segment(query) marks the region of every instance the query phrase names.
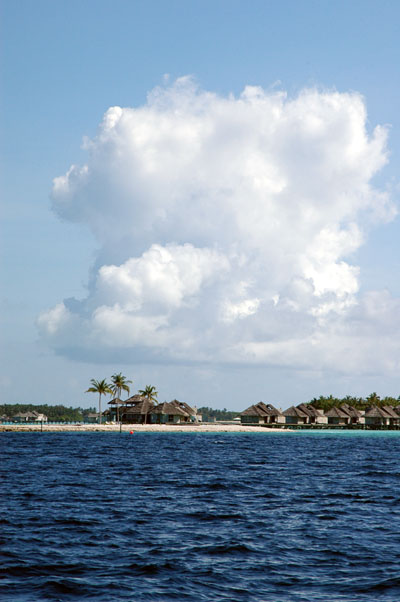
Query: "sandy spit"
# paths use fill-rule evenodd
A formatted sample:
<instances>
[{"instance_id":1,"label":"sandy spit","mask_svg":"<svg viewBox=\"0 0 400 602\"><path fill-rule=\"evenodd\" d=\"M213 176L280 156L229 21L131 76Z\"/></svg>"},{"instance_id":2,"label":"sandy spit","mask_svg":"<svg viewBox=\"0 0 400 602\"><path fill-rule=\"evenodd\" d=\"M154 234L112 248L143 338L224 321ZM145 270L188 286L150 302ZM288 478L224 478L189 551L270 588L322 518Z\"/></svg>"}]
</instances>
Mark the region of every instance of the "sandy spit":
<instances>
[{"instance_id":1,"label":"sandy spit","mask_svg":"<svg viewBox=\"0 0 400 602\"><path fill-rule=\"evenodd\" d=\"M199 425L123 425L121 431L128 433L132 431L137 433L146 432L157 432L161 433L170 432L220 433L227 432L253 432L272 433L293 432L292 430L284 428L267 428L260 426L245 426L233 424L233 425L204 423ZM120 432L120 425L108 424L100 425L96 424L74 425L43 425L42 430L40 424L29 424L25 425L21 424L9 425L0 425L0 432L12 431L29 432L61 432Z\"/></svg>"}]
</instances>

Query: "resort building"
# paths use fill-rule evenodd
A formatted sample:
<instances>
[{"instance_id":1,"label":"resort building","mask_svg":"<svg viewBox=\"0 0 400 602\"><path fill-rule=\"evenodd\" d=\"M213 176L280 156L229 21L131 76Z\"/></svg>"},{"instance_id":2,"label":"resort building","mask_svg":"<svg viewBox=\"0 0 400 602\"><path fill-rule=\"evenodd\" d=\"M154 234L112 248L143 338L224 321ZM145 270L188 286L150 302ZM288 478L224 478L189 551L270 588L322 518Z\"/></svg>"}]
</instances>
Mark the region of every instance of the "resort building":
<instances>
[{"instance_id":1,"label":"resort building","mask_svg":"<svg viewBox=\"0 0 400 602\"><path fill-rule=\"evenodd\" d=\"M340 406L340 410L349 416L349 424L365 424L365 420L364 413L358 410L353 406L351 406L345 403Z\"/></svg>"},{"instance_id":2,"label":"resort building","mask_svg":"<svg viewBox=\"0 0 400 602\"><path fill-rule=\"evenodd\" d=\"M110 408L107 412L107 419L111 421L119 420L125 424L179 424L193 422L198 422L197 411L186 403L175 400L158 404L144 396L136 394L126 400L114 399L109 402Z\"/></svg>"},{"instance_id":3,"label":"resort building","mask_svg":"<svg viewBox=\"0 0 400 602\"><path fill-rule=\"evenodd\" d=\"M151 413L156 404L146 397L137 394L125 401L123 406L120 409L120 419L123 423L132 424L147 424L151 422Z\"/></svg>"},{"instance_id":4,"label":"resort building","mask_svg":"<svg viewBox=\"0 0 400 602\"><path fill-rule=\"evenodd\" d=\"M327 424L327 418L322 410L314 408L311 404L307 405L303 403L297 406L297 410L298 409L305 413L308 417L307 424Z\"/></svg>"},{"instance_id":5,"label":"resort building","mask_svg":"<svg viewBox=\"0 0 400 602\"><path fill-rule=\"evenodd\" d=\"M338 407L334 406L329 411L325 412L325 415L328 419L328 425L346 425L350 424L350 418L349 414L345 412Z\"/></svg>"},{"instance_id":6,"label":"resort building","mask_svg":"<svg viewBox=\"0 0 400 602\"><path fill-rule=\"evenodd\" d=\"M109 408L109 409L104 412L103 415L106 416L107 420L110 421L118 421L120 417L120 407L124 405L127 402L123 402L120 398L115 398L108 402Z\"/></svg>"},{"instance_id":7,"label":"resort building","mask_svg":"<svg viewBox=\"0 0 400 602\"><path fill-rule=\"evenodd\" d=\"M292 405L291 407L284 411L283 415L285 418L285 424L307 424L309 417L307 413L301 409Z\"/></svg>"},{"instance_id":8,"label":"resort building","mask_svg":"<svg viewBox=\"0 0 400 602\"><path fill-rule=\"evenodd\" d=\"M172 401L159 404L151 410L151 423L166 424L177 424L193 422L197 422L197 411L184 402L180 402L177 400Z\"/></svg>"},{"instance_id":9,"label":"resort building","mask_svg":"<svg viewBox=\"0 0 400 602\"><path fill-rule=\"evenodd\" d=\"M394 409L389 406L382 408L376 406L372 406L372 407L365 411L365 424L371 426L390 426L399 425L399 421L400 417Z\"/></svg>"},{"instance_id":10,"label":"resort building","mask_svg":"<svg viewBox=\"0 0 400 602\"><path fill-rule=\"evenodd\" d=\"M266 404L262 402L256 404L251 406L240 414L241 423L244 424L283 424L285 421L284 417L281 411L280 411L270 404Z\"/></svg>"},{"instance_id":11,"label":"resort building","mask_svg":"<svg viewBox=\"0 0 400 602\"><path fill-rule=\"evenodd\" d=\"M99 416L100 416L98 412L92 412L87 414L84 420L84 422L90 424L94 424L99 423ZM101 415L103 416L107 419L108 412L106 411Z\"/></svg>"},{"instance_id":12,"label":"resort building","mask_svg":"<svg viewBox=\"0 0 400 602\"><path fill-rule=\"evenodd\" d=\"M400 416L398 410L398 408L394 408L391 406L383 406L383 410L385 410L390 416L389 421L389 425L392 426L398 426L400 423Z\"/></svg>"},{"instance_id":13,"label":"resort building","mask_svg":"<svg viewBox=\"0 0 400 602\"><path fill-rule=\"evenodd\" d=\"M21 412L17 414L15 414L12 418L13 422L47 422L48 420L47 416L45 414L36 412L37 411L30 411L26 412Z\"/></svg>"}]
</instances>

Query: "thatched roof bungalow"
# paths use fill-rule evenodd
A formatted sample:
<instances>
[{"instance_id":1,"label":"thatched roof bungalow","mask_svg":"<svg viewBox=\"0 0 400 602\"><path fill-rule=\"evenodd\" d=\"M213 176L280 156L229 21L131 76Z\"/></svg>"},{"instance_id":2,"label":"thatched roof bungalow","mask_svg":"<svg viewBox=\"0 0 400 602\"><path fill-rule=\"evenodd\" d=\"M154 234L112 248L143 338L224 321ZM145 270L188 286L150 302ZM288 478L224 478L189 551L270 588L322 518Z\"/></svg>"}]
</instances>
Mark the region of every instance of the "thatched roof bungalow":
<instances>
[{"instance_id":1,"label":"thatched roof bungalow","mask_svg":"<svg viewBox=\"0 0 400 602\"><path fill-rule=\"evenodd\" d=\"M181 402L175 399L174 401L161 403L152 408L151 413L151 423L170 424L176 424L193 422L197 421L196 416L196 410L184 402Z\"/></svg>"},{"instance_id":2,"label":"thatched roof bungalow","mask_svg":"<svg viewBox=\"0 0 400 602\"><path fill-rule=\"evenodd\" d=\"M244 411L240 415L240 419L242 424L261 424L282 423L284 422L284 418L281 412L271 404L267 404L260 402L251 406Z\"/></svg>"},{"instance_id":3,"label":"thatched roof bungalow","mask_svg":"<svg viewBox=\"0 0 400 602\"><path fill-rule=\"evenodd\" d=\"M399 408L393 408L392 406L386 405L388 406L383 406L383 410L385 410L390 416L389 421L389 425L392 426L396 426L400 424L400 415L398 409Z\"/></svg>"},{"instance_id":4,"label":"thatched roof bungalow","mask_svg":"<svg viewBox=\"0 0 400 602\"><path fill-rule=\"evenodd\" d=\"M324 414L322 410L316 408L310 404L301 403L296 407L308 416L307 424L327 424L327 419Z\"/></svg>"},{"instance_id":5,"label":"thatched roof bungalow","mask_svg":"<svg viewBox=\"0 0 400 602\"><path fill-rule=\"evenodd\" d=\"M122 423L135 424L146 423L150 422L150 415L155 405L154 402L143 396L139 395L135 395L126 402L120 409L120 415ZM133 404L128 404L134 397L135 399Z\"/></svg>"},{"instance_id":6,"label":"thatched roof bungalow","mask_svg":"<svg viewBox=\"0 0 400 602\"><path fill-rule=\"evenodd\" d=\"M339 408L340 410L349 416L349 424L364 424L365 422L364 414L353 406L347 405L349 404L343 403Z\"/></svg>"},{"instance_id":7,"label":"thatched roof bungalow","mask_svg":"<svg viewBox=\"0 0 400 602\"><path fill-rule=\"evenodd\" d=\"M148 399L148 398L142 395L138 394L134 394L134 395L130 397L123 402L124 405L127 406L133 407L134 406L138 403L141 403L144 399Z\"/></svg>"},{"instance_id":8,"label":"thatched roof bungalow","mask_svg":"<svg viewBox=\"0 0 400 602\"><path fill-rule=\"evenodd\" d=\"M292 406L284 411L283 415L285 418L285 424L308 424L309 415L304 411L298 407Z\"/></svg>"},{"instance_id":9,"label":"thatched roof bungalow","mask_svg":"<svg viewBox=\"0 0 400 602\"><path fill-rule=\"evenodd\" d=\"M120 408L125 405L125 402L121 400L122 399L116 397L107 403L110 407L107 413L107 420L113 421L114 420L119 420L120 414Z\"/></svg>"},{"instance_id":10,"label":"thatched roof bungalow","mask_svg":"<svg viewBox=\"0 0 400 602\"><path fill-rule=\"evenodd\" d=\"M328 424L341 425L348 425L350 422L350 415L339 408L334 406L329 411L325 412L325 416L328 417Z\"/></svg>"},{"instance_id":11,"label":"thatched roof bungalow","mask_svg":"<svg viewBox=\"0 0 400 602\"><path fill-rule=\"evenodd\" d=\"M385 426L389 425L389 423L391 416L386 410L377 406L373 405L365 411L365 422L366 426Z\"/></svg>"},{"instance_id":12,"label":"thatched roof bungalow","mask_svg":"<svg viewBox=\"0 0 400 602\"><path fill-rule=\"evenodd\" d=\"M373 406L365 411L365 424L371 426L394 426L400 424L400 417L392 406L385 406L381 408L377 406Z\"/></svg>"},{"instance_id":13,"label":"thatched roof bungalow","mask_svg":"<svg viewBox=\"0 0 400 602\"><path fill-rule=\"evenodd\" d=\"M47 416L45 414L34 411L29 411L25 412L20 412L16 414L11 418L15 422L47 422L48 420Z\"/></svg>"}]
</instances>

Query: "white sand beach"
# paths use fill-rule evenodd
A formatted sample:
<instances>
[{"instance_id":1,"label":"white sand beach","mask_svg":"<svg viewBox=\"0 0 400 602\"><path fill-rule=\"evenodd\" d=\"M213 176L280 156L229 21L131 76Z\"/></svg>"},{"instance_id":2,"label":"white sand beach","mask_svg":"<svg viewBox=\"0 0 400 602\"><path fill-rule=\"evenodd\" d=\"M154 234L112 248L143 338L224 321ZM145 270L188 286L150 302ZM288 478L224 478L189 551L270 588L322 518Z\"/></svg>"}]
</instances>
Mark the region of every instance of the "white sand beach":
<instances>
[{"instance_id":1,"label":"white sand beach","mask_svg":"<svg viewBox=\"0 0 400 602\"><path fill-rule=\"evenodd\" d=\"M267 428L260 426L244 426L237 424L202 423L200 424L178 424L174 425L146 424L125 424L121 426L121 431L125 433L159 432L159 433L172 432L220 433L248 432L277 433L289 433L294 431L284 428ZM0 426L0 432L11 431L16 431L33 432L37 431L50 432L120 432L120 426L115 424L67 424L63 425L43 424L43 427L39 424L4 424Z\"/></svg>"}]
</instances>

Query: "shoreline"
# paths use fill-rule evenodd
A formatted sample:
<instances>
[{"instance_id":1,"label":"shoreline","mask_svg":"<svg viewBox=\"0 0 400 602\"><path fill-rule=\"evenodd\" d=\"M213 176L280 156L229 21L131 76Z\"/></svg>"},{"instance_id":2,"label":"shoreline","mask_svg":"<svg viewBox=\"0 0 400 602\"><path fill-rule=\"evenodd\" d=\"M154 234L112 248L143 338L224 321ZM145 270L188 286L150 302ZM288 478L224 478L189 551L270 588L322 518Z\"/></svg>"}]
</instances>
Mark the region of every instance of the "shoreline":
<instances>
[{"instance_id":1,"label":"shoreline","mask_svg":"<svg viewBox=\"0 0 400 602\"><path fill-rule=\"evenodd\" d=\"M114 424L81 424L50 425L42 424L8 424L0 425L0 432L121 432L127 433L155 432L161 433L172 432L203 433L255 432L270 433L285 433L294 432L290 429L284 428L267 428L260 426L248 426L225 424L202 423L202 424L179 425L141 424L123 424L120 430L120 425Z\"/></svg>"}]
</instances>

